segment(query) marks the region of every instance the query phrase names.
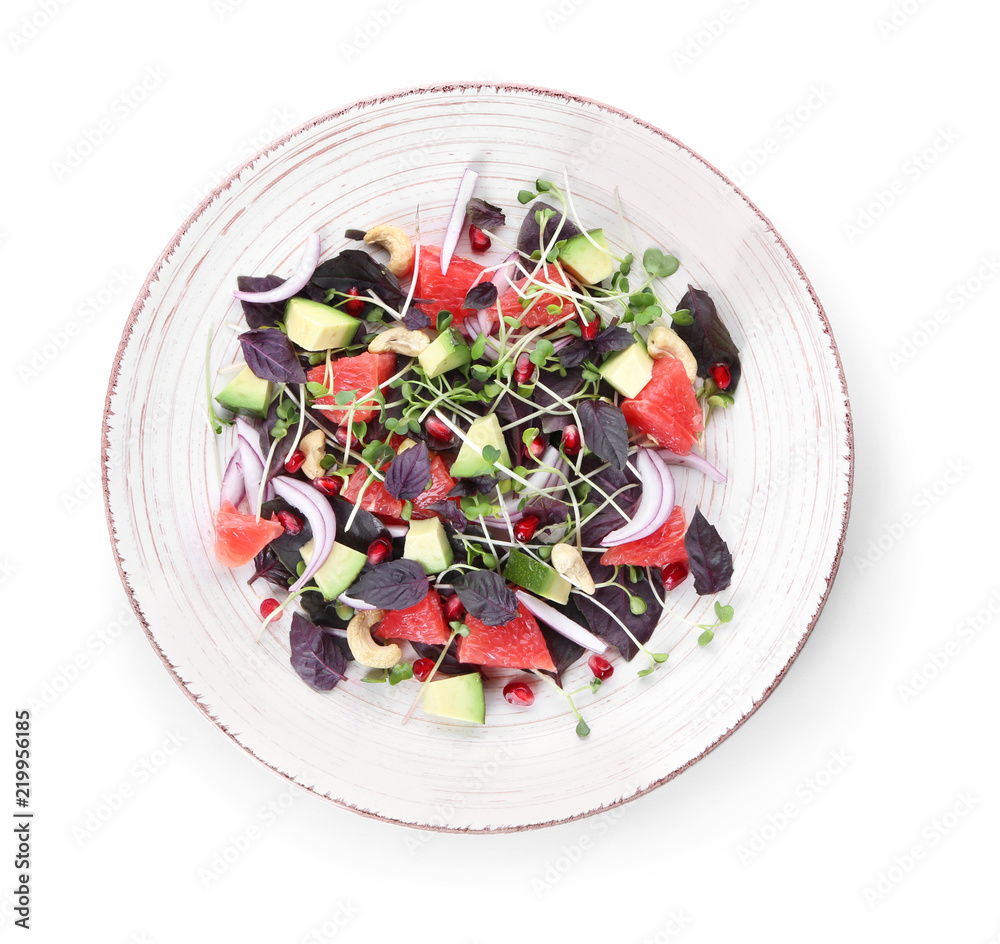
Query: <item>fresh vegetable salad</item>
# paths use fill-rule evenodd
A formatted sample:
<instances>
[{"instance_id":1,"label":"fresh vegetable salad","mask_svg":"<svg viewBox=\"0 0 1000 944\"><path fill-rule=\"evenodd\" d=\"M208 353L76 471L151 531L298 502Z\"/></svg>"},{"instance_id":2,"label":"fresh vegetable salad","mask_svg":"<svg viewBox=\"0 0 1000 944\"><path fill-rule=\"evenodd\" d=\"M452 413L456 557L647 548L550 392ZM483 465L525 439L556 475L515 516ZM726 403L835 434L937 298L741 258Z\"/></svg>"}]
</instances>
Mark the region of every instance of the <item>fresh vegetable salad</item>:
<instances>
[{"instance_id":1,"label":"fresh vegetable salad","mask_svg":"<svg viewBox=\"0 0 1000 944\"><path fill-rule=\"evenodd\" d=\"M308 235L298 269L290 276L239 276L237 292L248 328L239 335L244 361L209 387L209 407L216 432L235 425L235 447L225 472L216 517L216 556L221 566L252 569L248 583L265 590L257 634L289 632L292 666L307 685L326 693L342 682L412 686L413 706L432 716L484 724L494 697L529 711L539 685L553 685L565 695L581 738L590 734L577 703L638 656L640 677L660 669L669 656L648 646L655 627L670 614L669 595L691 578L697 594L721 594L730 584L733 566L727 543L698 509L676 505L672 467L682 465L725 483L702 453L714 411L732 406L740 381L739 352L707 292L689 285L676 305L667 302L678 260L659 247L635 248L622 213L613 238L577 217L568 178L560 185L541 179L501 209L475 196L477 174L465 171L442 246L419 241L419 215L345 231L356 244L320 263L320 234ZM715 622L694 627L702 646L733 616L733 607L715 597ZM587 657L592 681L573 692L561 688L564 670Z\"/></svg>"}]
</instances>

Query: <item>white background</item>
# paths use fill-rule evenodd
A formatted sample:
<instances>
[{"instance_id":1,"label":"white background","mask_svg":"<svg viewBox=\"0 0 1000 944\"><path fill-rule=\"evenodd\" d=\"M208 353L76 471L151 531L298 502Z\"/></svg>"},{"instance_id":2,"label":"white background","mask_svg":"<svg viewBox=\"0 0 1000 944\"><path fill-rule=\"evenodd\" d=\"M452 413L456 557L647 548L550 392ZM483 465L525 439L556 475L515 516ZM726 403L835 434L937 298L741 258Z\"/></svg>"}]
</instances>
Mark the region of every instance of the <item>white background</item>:
<instances>
[{"instance_id":1,"label":"white background","mask_svg":"<svg viewBox=\"0 0 1000 944\"><path fill-rule=\"evenodd\" d=\"M0 16L0 80L5 106L0 244L7 413L2 530L4 768L12 772L13 711L34 702L33 932L38 941L430 941L495 944L516 939L640 941L1000 942L998 692L1000 581L997 564L996 308L1000 267L996 46L1000 9L987 0L847 0L831 5L788 0L696 0L688 4L554 0L455 5L439 0L360 0L356 3L182 0L169 4L10 0ZM610 815L525 834L476 837L425 834L362 819L288 786L214 730L173 684L127 608L110 551L98 478L99 432L110 365L135 294L165 243L212 184L267 142L314 115L387 90L454 79L519 81L563 89L614 104L670 132L738 180L796 252L826 308L844 361L855 422L857 465L852 519L840 573L816 630L784 682L738 734L670 784ZM18 939L10 909L12 838L5 827L0 872L0 937ZM12 776L0 802L13 810Z\"/></svg>"}]
</instances>

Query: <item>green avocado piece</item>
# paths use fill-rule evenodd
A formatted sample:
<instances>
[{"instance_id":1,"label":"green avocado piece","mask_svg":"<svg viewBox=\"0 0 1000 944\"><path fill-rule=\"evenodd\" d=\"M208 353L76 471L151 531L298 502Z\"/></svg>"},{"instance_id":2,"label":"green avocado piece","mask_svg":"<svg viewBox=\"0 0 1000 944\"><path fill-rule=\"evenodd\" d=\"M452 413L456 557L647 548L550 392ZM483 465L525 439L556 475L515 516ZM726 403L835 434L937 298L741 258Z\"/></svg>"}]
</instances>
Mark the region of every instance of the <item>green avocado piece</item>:
<instances>
[{"instance_id":1,"label":"green avocado piece","mask_svg":"<svg viewBox=\"0 0 1000 944\"><path fill-rule=\"evenodd\" d=\"M567 604L570 594L571 584L551 567L530 557L519 550L511 550L504 571L504 578L530 592L560 604Z\"/></svg>"},{"instance_id":2,"label":"green avocado piece","mask_svg":"<svg viewBox=\"0 0 1000 944\"><path fill-rule=\"evenodd\" d=\"M266 416L268 405L273 397L273 382L259 378L247 366L215 396L216 401L225 407L235 412L243 412L259 417Z\"/></svg>"},{"instance_id":3,"label":"green avocado piece","mask_svg":"<svg viewBox=\"0 0 1000 944\"><path fill-rule=\"evenodd\" d=\"M330 306L304 298L294 297L288 300L285 309L285 326L288 339L305 351L321 351L333 348L342 348L347 346L353 341L360 323L356 318Z\"/></svg>"},{"instance_id":4,"label":"green avocado piece","mask_svg":"<svg viewBox=\"0 0 1000 944\"><path fill-rule=\"evenodd\" d=\"M639 342L609 356L598 369L603 378L623 396L630 398L636 397L652 378L653 360L649 355L644 344Z\"/></svg>"},{"instance_id":5,"label":"green avocado piece","mask_svg":"<svg viewBox=\"0 0 1000 944\"><path fill-rule=\"evenodd\" d=\"M449 328L443 332L435 339L418 356L418 362L425 372L428 378L434 378L447 371L465 365L471 361L471 350L455 329Z\"/></svg>"},{"instance_id":6,"label":"green avocado piece","mask_svg":"<svg viewBox=\"0 0 1000 944\"><path fill-rule=\"evenodd\" d=\"M485 700L481 676L476 672L432 681L425 686L422 701L423 709L427 714L481 724L485 724Z\"/></svg>"},{"instance_id":7,"label":"green avocado piece","mask_svg":"<svg viewBox=\"0 0 1000 944\"><path fill-rule=\"evenodd\" d=\"M405 539L403 557L420 563L427 574L436 574L450 566L454 559L454 554L441 520L437 516L422 520L411 520Z\"/></svg>"},{"instance_id":8,"label":"green avocado piece","mask_svg":"<svg viewBox=\"0 0 1000 944\"><path fill-rule=\"evenodd\" d=\"M468 442L464 442L449 472L453 478L495 474L495 467L483 458L482 451L486 446L492 446L501 454L496 464L511 468L511 458L499 422L495 414L490 414L473 421L466 434Z\"/></svg>"},{"instance_id":9,"label":"green avocado piece","mask_svg":"<svg viewBox=\"0 0 1000 944\"><path fill-rule=\"evenodd\" d=\"M611 276L615 270L615 262L607 247L607 241L602 229L596 229L570 237L559 251L559 260L562 265L578 282L589 285L596 284Z\"/></svg>"},{"instance_id":10,"label":"green avocado piece","mask_svg":"<svg viewBox=\"0 0 1000 944\"><path fill-rule=\"evenodd\" d=\"M313 579L326 601L335 599L347 589L355 580L367 561L367 556L342 544L335 542L326 560L314 574ZM300 554L307 565L312 559L313 541L310 540L300 548Z\"/></svg>"}]
</instances>

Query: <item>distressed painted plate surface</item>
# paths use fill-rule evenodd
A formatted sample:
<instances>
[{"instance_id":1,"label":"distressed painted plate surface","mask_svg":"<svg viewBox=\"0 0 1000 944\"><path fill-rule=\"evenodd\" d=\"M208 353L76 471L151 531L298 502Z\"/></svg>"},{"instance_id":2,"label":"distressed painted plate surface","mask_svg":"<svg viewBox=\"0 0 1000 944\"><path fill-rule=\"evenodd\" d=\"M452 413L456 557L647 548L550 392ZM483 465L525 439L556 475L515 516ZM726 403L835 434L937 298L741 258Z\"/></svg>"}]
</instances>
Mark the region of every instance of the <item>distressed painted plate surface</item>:
<instances>
[{"instance_id":1,"label":"distressed painted plate surface","mask_svg":"<svg viewBox=\"0 0 1000 944\"><path fill-rule=\"evenodd\" d=\"M593 813L640 795L676 775L724 739L759 706L787 670L820 614L838 565L850 502L852 445L847 393L830 327L804 273L764 216L712 166L664 133L612 108L566 94L525 87L460 85L400 92L350 106L309 123L243 168L186 222L154 267L127 324L110 383L105 428L105 488L114 553L137 614L163 663L195 703L222 731L269 768L341 806L404 824L457 830L496 831L547 825ZM508 208L510 236L522 216L513 196L540 175L559 180L568 169L579 216L625 249L611 194L617 185L637 248L656 245L674 252L683 263L667 290L676 302L689 281L711 292L743 353L743 378L735 407L712 420L706 455L731 476L725 487L678 469L678 498L690 514L697 503L734 549L735 577L730 593L738 619L703 650L683 623L669 620L656 631L651 645L671 653L668 664L644 680L622 664L597 697L579 698L593 735L579 740L563 700L540 687L532 710L516 710L504 702L495 683L488 694L488 727L478 728L417 717L399 726L416 688L343 684L328 696L312 692L288 665L287 619L259 645L253 643L259 595L246 586L246 573L223 570L214 562L212 520L218 502L219 456L230 450L230 432L217 441L205 421L205 346L211 331L213 366L236 362L239 308L230 295L237 274L290 273L307 231L322 232L324 259L348 245L343 230L393 220L412 230L418 203L424 239L439 244L462 169L470 164L482 175L476 194ZM712 599L696 597L689 582L668 601L676 612L695 621L710 619ZM585 663L568 673L569 686L589 678Z\"/></svg>"}]
</instances>

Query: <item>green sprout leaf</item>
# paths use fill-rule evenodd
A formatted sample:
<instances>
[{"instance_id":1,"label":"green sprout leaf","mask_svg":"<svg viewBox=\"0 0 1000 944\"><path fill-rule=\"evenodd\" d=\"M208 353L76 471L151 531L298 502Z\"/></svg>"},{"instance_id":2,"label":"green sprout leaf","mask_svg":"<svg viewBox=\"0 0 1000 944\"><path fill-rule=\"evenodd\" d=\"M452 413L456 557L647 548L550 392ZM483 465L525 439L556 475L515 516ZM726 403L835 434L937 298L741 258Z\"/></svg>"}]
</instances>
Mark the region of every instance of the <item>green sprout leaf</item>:
<instances>
[{"instance_id":1,"label":"green sprout leaf","mask_svg":"<svg viewBox=\"0 0 1000 944\"><path fill-rule=\"evenodd\" d=\"M402 681L407 680L413 677L412 664L405 662L401 662L392 667L388 673L388 682L392 687Z\"/></svg>"},{"instance_id":2,"label":"green sprout leaf","mask_svg":"<svg viewBox=\"0 0 1000 944\"><path fill-rule=\"evenodd\" d=\"M589 727L581 717L576 727L576 733L579 737L584 738L588 736L591 732Z\"/></svg>"},{"instance_id":3,"label":"green sprout leaf","mask_svg":"<svg viewBox=\"0 0 1000 944\"><path fill-rule=\"evenodd\" d=\"M702 632L698 638L698 644L702 647L707 646L714 638L714 631L707 629Z\"/></svg>"},{"instance_id":4,"label":"green sprout leaf","mask_svg":"<svg viewBox=\"0 0 1000 944\"><path fill-rule=\"evenodd\" d=\"M676 272L679 266L679 261L672 255L666 254L656 248L650 248L643 254L643 267L650 276L664 278L668 277Z\"/></svg>"},{"instance_id":5,"label":"green sprout leaf","mask_svg":"<svg viewBox=\"0 0 1000 944\"><path fill-rule=\"evenodd\" d=\"M517 196L518 201L523 205L530 203L535 197L535 193L527 190L520 190Z\"/></svg>"},{"instance_id":6,"label":"green sprout leaf","mask_svg":"<svg viewBox=\"0 0 1000 944\"><path fill-rule=\"evenodd\" d=\"M684 326L691 325L695 320L688 309L680 309L672 314L671 317L673 323Z\"/></svg>"}]
</instances>

